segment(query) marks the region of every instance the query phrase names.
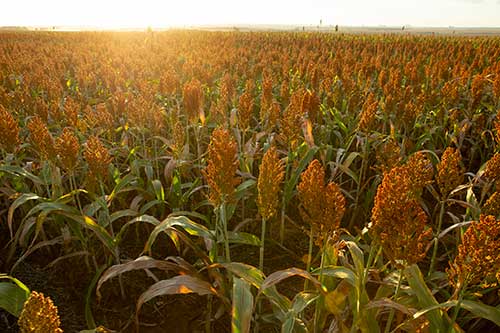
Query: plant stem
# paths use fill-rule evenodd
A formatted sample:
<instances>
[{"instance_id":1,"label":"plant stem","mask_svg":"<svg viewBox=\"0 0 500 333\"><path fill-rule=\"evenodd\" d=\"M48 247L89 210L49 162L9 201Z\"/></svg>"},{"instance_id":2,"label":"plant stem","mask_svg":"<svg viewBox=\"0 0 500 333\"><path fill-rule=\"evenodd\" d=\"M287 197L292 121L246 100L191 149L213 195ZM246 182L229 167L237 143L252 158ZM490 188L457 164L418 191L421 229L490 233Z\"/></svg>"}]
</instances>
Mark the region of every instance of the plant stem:
<instances>
[{"instance_id":1,"label":"plant stem","mask_svg":"<svg viewBox=\"0 0 500 333\"><path fill-rule=\"evenodd\" d=\"M143 159L147 159L146 140L144 130L142 130L141 133L142 142L143 150Z\"/></svg>"},{"instance_id":2,"label":"plant stem","mask_svg":"<svg viewBox=\"0 0 500 333\"><path fill-rule=\"evenodd\" d=\"M283 245L284 241L285 227L285 216L286 206L285 197L283 194L282 199L281 211L280 232L280 245ZM286 181L288 177L290 170L290 159L291 155L289 152L286 165L284 179Z\"/></svg>"},{"instance_id":3,"label":"plant stem","mask_svg":"<svg viewBox=\"0 0 500 333\"><path fill-rule=\"evenodd\" d=\"M391 309L385 329L384 333L389 333L392 324L393 318L394 320L395 311L394 309ZM398 296L400 288L402 282L403 274L403 269L400 269L399 274L398 283L396 287L394 298L394 300L396 300Z\"/></svg>"},{"instance_id":4,"label":"plant stem","mask_svg":"<svg viewBox=\"0 0 500 333\"><path fill-rule=\"evenodd\" d=\"M265 240L266 224L266 220L264 217L262 220L261 238L261 242L259 254L259 269L262 273L263 272L264 266L264 252ZM262 299L259 298L257 302L257 307L256 316L260 316L262 312ZM259 332L259 325L257 319L255 327L254 332Z\"/></svg>"},{"instance_id":5,"label":"plant stem","mask_svg":"<svg viewBox=\"0 0 500 333\"><path fill-rule=\"evenodd\" d=\"M44 172L43 174L43 179L45 183L47 194L47 198L51 198L51 192L49 184L48 185L49 180L46 174ZM49 169L51 173L52 171L52 164L49 159L47 166Z\"/></svg>"},{"instance_id":6,"label":"plant stem","mask_svg":"<svg viewBox=\"0 0 500 333\"><path fill-rule=\"evenodd\" d=\"M246 156L244 148L245 142L245 131L242 131L241 136L242 139L241 140L240 152L242 153L242 163L245 168L246 166ZM245 219L245 196L243 195L241 199L242 206L241 213L241 220L244 221ZM246 167L244 171L247 172Z\"/></svg>"},{"instance_id":7,"label":"plant stem","mask_svg":"<svg viewBox=\"0 0 500 333\"><path fill-rule=\"evenodd\" d=\"M454 326L459 313L460 308L463 298L463 294L465 290L466 285L464 282L464 284L460 289L457 304L454 309L449 332L452 333L454 332L453 326L454 328Z\"/></svg>"},{"instance_id":8,"label":"plant stem","mask_svg":"<svg viewBox=\"0 0 500 333\"><path fill-rule=\"evenodd\" d=\"M313 322L314 327L313 332L321 332L321 328L317 326L320 324L319 319L321 315L321 308L324 308L324 296L320 295L316 302L315 306L314 323ZM323 245L321 249L320 271L319 280L320 283L323 284L323 272L322 272L324 265L325 250L327 242L327 238L323 240Z\"/></svg>"},{"instance_id":9,"label":"plant stem","mask_svg":"<svg viewBox=\"0 0 500 333\"><path fill-rule=\"evenodd\" d=\"M438 225L434 239L434 244L432 256L428 274L428 277L430 277L434 269L438 248L439 241L438 237L440 232L441 232L442 223L444 215L445 207L445 202L443 199L440 203L440 210L438 218Z\"/></svg>"},{"instance_id":10,"label":"plant stem","mask_svg":"<svg viewBox=\"0 0 500 333\"><path fill-rule=\"evenodd\" d=\"M280 229L280 245L282 245L282 247L284 242L285 224L285 201L283 197L281 210Z\"/></svg>"},{"instance_id":11,"label":"plant stem","mask_svg":"<svg viewBox=\"0 0 500 333\"><path fill-rule=\"evenodd\" d=\"M309 239L308 258L307 256L306 271L308 272L310 271L312 258L313 240L313 229L311 226L310 232ZM304 291L307 291L309 286L309 281L307 278L304 283Z\"/></svg>"},{"instance_id":12,"label":"plant stem","mask_svg":"<svg viewBox=\"0 0 500 333\"><path fill-rule=\"evenodd\" d=\"M369 143L368 136L366 136L366 143L365 141L363 152L360 171L357 185L355 201L354 202L356 206L358 205L361 189L362 181L365 174L366 165L367 165L366 161L368 158L368 153L370 149L369 147ZM352 215L351 219L349 223L349 229L352 229L353 226L357 215L355 210Z\"/></svg>"},{"instance_id":13,"label":"plant stem","mask_svg":"<svg viewBox=\"0 0 500 333\"><path fill-rule=\"evenodd\" d=\"M156 172L156 177L159 181L160 179L160 170L158 153L157 140L154 140L153 138L154 157L154 161Z\"/></svg>"},{"instance_id":14,"label":"plant stem","mask_svg":"<svg viewBox=\"0 0 500 333\"><path fill-rule=\"evenodd\" d=\"M201 150L200 139L201 141L200 134L201 136L200 132L201 128L197 126L199 125L196 123L194 128L196 144L197 158L198 161L201 157L202 153L201 154Z\"/></svg>"},{"instance_id":15,"label":"plant stem","mask_svg":"<svg viewBox=\"0 0 500 333\"><path fill-rule=\"evenodd\" d=\"M261 240L261 242L259 254L259 268L263 273L264 263L264 254L265 242L266 224L266 220L264 217L262 220Z\"/></svg>"},{"instance_id":16,"label":"plant stem","mask_svg":"<svg viewBox=\"0 0 500 333\"><path fill-rule=\"evenodd\" d=\"M220 221L222 224L223 236L224 240L225 252L225 258L227 263L230 263L231 261L229 244L228 231L227 225L226 210L226 205L223 201L220 207Z\"/></svg>"},{"instance_id":17,"label":"plant stem","mask_svg":"<svg viewBox=\"0 0 500 333\"><path fill-rule=\"evenodd\" d=\"M77 206L83 216L83 211L81 203L79 198L79 194L77 191L78 189L76 183L76 178L74 174L74 172L70 172L70 183L71 191L74 191L74 202Z\"/></svg>"},{"instance_id":18,"label":"plant stem","mask_svg":"<svg viewBox=\"0 0 500 333\"><path fill-rule=\"evenodd\" d=\"M369 272L370 267L372 264L372 260L374 263L377 256L375 254L377 247L372 243L370 249L369 255L365 269L363 274L363 278L362 280L363 284L366 284L366 282Z\"/></svg>"}]
</instances>

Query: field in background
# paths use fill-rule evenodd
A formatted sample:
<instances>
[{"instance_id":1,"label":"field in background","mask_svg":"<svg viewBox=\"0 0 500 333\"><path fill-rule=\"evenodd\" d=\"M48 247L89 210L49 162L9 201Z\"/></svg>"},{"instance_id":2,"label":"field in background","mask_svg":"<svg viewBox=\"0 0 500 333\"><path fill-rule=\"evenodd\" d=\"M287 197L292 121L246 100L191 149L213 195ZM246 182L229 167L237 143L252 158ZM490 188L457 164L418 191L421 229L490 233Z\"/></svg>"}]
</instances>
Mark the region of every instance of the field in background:
<instances>
[{"instance_id":1,"label":"field in background","mask_svg":"<svg viewBox=\"0 0 500 333\"><path fill-rule=\"evenodd\" d=\"M51 297L59 312L34 293L23 307L30 293L11 282L0 281L0 295L17 295L10 304L0 303L0 331L13 332L20 326L50 318L69 332L102 326L119 331L156 332L178 327L179 332L303 332L338 331L387 332L488 331L500 326L500 195L500 37L471 35L497 34L498 30L444 30L342 28L336 33L278 31L281 27L259 27L267 31L229 31L63 32L0 31L0 271Z\"/></svg>"},{"instance_id":2,"label":"field in background","mask_svg":"<svg viewBox=\"0 0 500 333\"><path fill-rule=\"evenodd\" d=\"M190 26L152 27L152 30L159 32L182 29L185 30L218 31L261 32L311 32L334 33L363 34L393 34L442 35L473 36L496 36L500 35L500 28L490 27L427 27L399 26L352 26L320 25L262 25L226 25L222 26L212 25ZM61 26L47 27L10 27L0 27L0 31L100 31L139 32L149 30L144 28L124 28L112 30L113 29L101 29L97 27L80 27L76 26L70 27Z\"/></svg>"}]
</instances>

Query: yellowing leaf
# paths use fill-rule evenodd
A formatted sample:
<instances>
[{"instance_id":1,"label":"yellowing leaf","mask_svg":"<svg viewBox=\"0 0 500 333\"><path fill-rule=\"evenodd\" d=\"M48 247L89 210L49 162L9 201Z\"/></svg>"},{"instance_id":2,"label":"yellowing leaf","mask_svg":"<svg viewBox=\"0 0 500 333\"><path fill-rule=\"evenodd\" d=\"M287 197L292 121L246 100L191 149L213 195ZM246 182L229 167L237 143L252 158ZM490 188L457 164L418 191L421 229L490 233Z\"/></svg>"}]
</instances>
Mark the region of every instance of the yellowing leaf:
<instances>
[{"instance_id":1,"label":"yellowing leaf","mask_svg":"<svg viewBox=\"0 0 500 333\"><path fill-rule=\"evenodd\" d=\"M341 314L345 306L346 299L349 292L350 287L348 283L343 280L339 284L335 290L328 293L325 297L325 305L327 310L336 316Z\"/></svg>"},{"instance_id":2,"label":"yellowing leaf","mask_svg":"<svg viewBox=\"0 0 500 333\"><path fill-rule=\"evenodd\" d=\"M84 216L84 220L86 224L93 227L97 227L98 226L94 220L87 216Z\"/></svg>"}]
</instances>

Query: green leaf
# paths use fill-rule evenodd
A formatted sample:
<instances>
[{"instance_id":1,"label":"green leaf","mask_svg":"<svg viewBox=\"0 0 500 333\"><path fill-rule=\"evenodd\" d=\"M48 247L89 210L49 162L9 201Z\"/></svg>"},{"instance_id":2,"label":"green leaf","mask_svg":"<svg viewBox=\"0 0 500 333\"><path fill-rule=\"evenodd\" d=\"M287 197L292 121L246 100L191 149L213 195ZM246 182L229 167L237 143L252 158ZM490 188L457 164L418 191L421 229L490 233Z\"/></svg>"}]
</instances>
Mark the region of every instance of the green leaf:
<instances>
[{"instance_id":1,"label":"green leaf","mask_svg":"<svg viewBox=\"0 0 500 333\"><path fill-rule=\"evenodd\" d=\"M120 193L136 189L137 188L133 186L129 186L131 183L137 180L136 176L132 174L129 174L124 177L120 179L111 193L108 198L108 202L110 202Z\"/></svg>"},{"instance_id":2,"label":"green leaf","mask_svg":"<svg viewBox=\"0 0 500 333\"><path fill-rule=\"evenodd\" d=\"M252 187L255 186L256 182L254 179L248 179L242 183L236 188L235 195L236 200L239 200L244 197L246 191Z\"/></svg>"},{"instance_id":3,"label":"green leaf","mask_svg":"<svg viewBox=\"0 0 500 333\"><path fill-rule=\"evenodd\" d=\"M260 246L260 239L256 236L252 234L243 232L238 232L228 231L228 237L229 243L239 244L243 244L256 246Z\"/></svg>"},{"instance_id":4,"label":"green leaf","mask_svg":"<svg viewBox=\"0 0 500 333\"><path fill-rule=\"evenodd\" d=\"M290 178L286 183L284 187L284 192L283 192L285 203L286 205L290 201L293 195L293 191L299 180L300 176L302 172L308 165L315 155L319 148L314 146L313 148L309 149L307 153L301 160L297 168L295 169Z\"/></svg>"},{"instance_id":5,"label":"green leaf","mask_svg":"<svg viewBox=\"0 0 500 333\"><path fill-rule=\"evenodd\" d=\"M86 291L85 300L85 317L87 325L90 329L96 328L96 324L91 309L93 293L95 287L102 273L106 268L106 264L98 268L93 278Z\"/></svg>"},{"instance_id":6,"label":"green leaf","mask_svg":"<svg viewBox=\"0 0 500 333\"><path fill-rule=\"evenodd\" d=\"M115 242L118 243L120 242L127 228L131 225L135 223L142 222L151 224L155 226L160 224L160 221L154 217L149 215L142 215L131 220L122 226L115 238Z\"/></svg>"},{"instance_id":7,"label":"green leaf","mask_svg":"<svg viewBox=\"0 0 500 333\"><path fill-rule=\"evenodd\" d=\"M0 307L16 317L19 317L23 308L24 303L25 303L29 296L29 291L26 286L22 287L18 283L4 282L0 282ZM12 280L12 278L3 275L3 278L8 278Z\"/></svg>"},{"instance_id":8,"label":"green leaf","mask_svg":"<svg viewBox=\"0 0 500 333\"><path fill-rule=\"evenodd\" d=\"M345 267L341 266L329 266L331 267L326 267L322 269L320 268L316 269L311 272L312 275L318 275L329 276L333 277L347 280L353 287L357 287L356 286L357 277L353 271Z\"/></svg>"},{"instance_id":9,"label":"green leaf","mask_svg":"<svg viewBox=\"0 0 500 333\"><path fill-rule=\"evenodd\" d=\"M13 282L26 293L26 296L29 297L30 291L30 289L23 283L19 280L13 277L9 276L5 274L0 274L0 279L5 279L10 280Z\"/></svg>"},{"instance_id":10,"label":"green leaf","mask_svg":"<svg viewBox=\"0 0 500 333\"><path fill-rule=\"evenodd\" d=\"M252 315L253 314L254 298L250 289L250 285L244 280L240 278L234 278L233 285L232 313L232 333L246 333L250 332Z\"/></svg>"},{"instance_id":11,"label":"green leaf","mask_svg":"<svg viewBox=\"0 0 500 333\"><path fill-rule=\"evenodd\" d=\"M294 316L292 312L288 312L290 313L287 313L284 321L281 328L281 333L304 333L308 332L307 328L303 321L300 319Z\"/></svg>"},{"instance_id":12,"label":"green leaf","mask_svg":"<svg viewBox=\"0 0 500 333\"><path fill-rule=\"evenodd\" d=\"M416 295L420 305L423 308L428 308L433 307L438 305L438 303L425 283L423 276L419 268L415 263L405 269L404 273L411 288L411 289ZM442 312L438 308L434 308L425 314L430 323L430 328L432 332L445 332L446 326L444 321Z\"/></svg>"},{"instance_id":13,"label":"green leaf","mask_svg":"<svg viewBox=\"0 0 500 333\"><path fill-rule=\"evenodd\" d=\"M318 294L314 293L306 292L298 292L300 293L296 294L293 300L291 310L297 315L299 314L313 302L318 298Z\"/></svg>"},{"instance_id":14,"label":"green leaf","mask_svg":"<svg viewBox=\"0 0 500 333\"><path fill-rule=\"evenodd\" d=\"M342 164L345 168L349 169L350 167L350 166L356 157L360 156L362 155L358 152L350 152L345 159Z\"/></svg>"},{"instance_id":15,"label":"green leaf","mask_svg":"<svg viewBox=\"0 0 500 333\"><path fill-rule=\"evenodd\" d=\"M141 214L145 214L148 210L155 206L159 205L163 205L167 202L155 199L148 202L143 206L141 208L139 213Z\"/></svg>"},{"instance_id":16,"label":"green leaf","mask_svg":"<svg viewBox=\"0 0 500 333\"><path fill-rule=\"evenodd\" d=\"M463 300L461 303L461 308L463 308L477 316L491 321L495 323L496 325L500 327L500 309L492 306L486 305L482 303L468 300Z\"/></svg>"},{"instance_id":17,"label":"green leaf","mask_svg":"<svg viewBox=\"0 0 500 333\"><path fill-rule=\"evenodd\" d=\"M326 292L325 288L323 287L321 283L308 272L302 269L297 268L293 267L294 268L290 268L274 272L267 277L262 284L261 289L265 290L270 287L275 285L285 279L295 276L299 276L312 282L313 284L319 291Z\"/></svg>"},{"instance_id":18,"label":"green leaf","mask_svg":"<svg viewBox=\"0 0 500 333\"><path fill-rule=\"evenodd\" d=\"M223 267L228 270L235 275L249 283L259 289L265 296L269 298L271 302L275 304L285 313L290 310L291 304L289 299L284 296L280 294L274 286L263 290L260 289L265 278L265 274L255 267L247 264L235 262L215 264L210 267Z\"/></svg>"},{"instance_id":19,"label":"green leaf","mask_svg":"<svg viewBox=\"0 0 500 333\"><path fill-rule=\"evenodd\" d=\"M149 238L145 246L145 251L149 251L159 234L167 231L167 230L176 226L180 227L190 235L201 237L208 239L215 242L215 237L213 233L205 227L195 222L184 216L180 216L174 217L170 216L159 224L154 229L151 233Z\"/></svg>"},{"instance_id":20,"label":"green leaf","mask_svg":"<svg viewBox=\"0 0 500 333\"><path fill-rule=\"evenodd\" d=\"M171 184L171 190L175 197L179 198L182 196L182 192L181 181L179 175L175 172L172 179Z\"/></svg>"},{"instance_id":21,"label":"green leaf","mask_svg":"<svg viewBox=\"0 0 500 333\"><path fill-rule=\"evenodd\" d=\"M40 178L36 176L22 168L18 166L1 166L0 168L0 172L5 172L11 174L15 176L19 176L30 179L33 183L40 185L47 185L47 183Z\"/></svg>"},{"instance_id":22,"label":"green leaf","mask_svg":"<svg viewBox=\"0 0 500 333\"><path fill-rule=\"evenodd\" d=\"M359 178L357 174L349 168L343 164L339 163L335 163L335 166L339 168L342 172L346 174L353 179L356 183L357 184L359 184Z\"/></svg>"},{"instance_id":23,"label":"green leaf","mask_svg":"<svg viewBox=\"0 0 500 333\"><path fill-rule=\"evenodd\" d=\"M156 179L152 181L152 183L156 198L160 201L165 201L165 194L163 186L160 180Z\"/></svg>"},{"instance_id":24,"label":"green leaf","mask_svg":"<svg viewBox=\"0 0 500 333\"><path fill-rule=\"evenodd\" d=\"M349 241L345 241L346 245L347 245L357 271L357 276L363 276L364 270L365 270L364 263L364 256L363 252L358 246L355 242Z\"/></svg>"},{"instance_id":25,"label":"green leaf","mask_svg":"<svg viewBox=\"0 0 500 333\"><path fill-rule=\"evenodd\" d=\"M473 191L472 186L467 189L466 200L466 201L469 205L467 208L467 214L473 218L471 219L476 219L479 217L480 211L479 204ZM473 207L475 208L470 208Z\"/></svg>"},{"instance_id":26,"label":"green leaf","mask_svg":"<svg viewBox=\"0 0 500 333\"><path fill-rule=\"evenodd\" d=\"M169 217L181 216L185 216L190 217L197 218L203 221L208 225L210 221L210 220L207 216L200 213L188 211L177 211L170 214Z\"/></svg>"},{"instance_id":27,"label":"green leaf","mask_svg":"<svg viewBox=\"0 0 500 333\"><path fill-rule=\"evenodd\" d=\"M27 214L25 218L26 218L39 212L41 212L46 216L51 213L56 212L65 212L71 214L80 214L80 212L75 208L69 205L63 203L55 202L42 202L37 205L30 210Z\"/></svg>"},{"instance_id":28,"label":"green leaf","mask_svg":"<svg viewBox=\"0 0 500 333\"><path fill-rule=\"evenodd\" d=\"M123 264L114 265L107 269L102 275L99 280L97 284L96 293L99 299L101 296L100 290L104 282L122 274L134 270L141 270L154 268L166 271L173 271L179 274L182 273L187 273L180 266L174 263L163 260L157 260L147 256L141 256L141 257Z\"/></svg>"},{"instance_id":29,"label":"green leaf","mask_svg":"<svg viewBox=\"0 0 500 333\"><path fill-rule=\"evenodd\" d=\"M225 263L215 264L211 267L223 267L238 277L243 279L247 282L259 289L260 289L261 285L265 278L265 276L260 270L253 266L247 264L235 262Z\"/></svg>"},{"instance_id":30,"label":"green leaf","mask_svg":"<svg viewBox=\"0 0 500 333\"><path fill-rule=\"evenodd\" d=\"M11 237L12 239L13 235L12 225L14 212L18 207L31 200L36 200L41 199L43 198L37 195L38 194L30 193L25 193L20 196L13 202L9 208L8 213L8 221L7 221Z\"/></svg>"},{"instance_id":31,"label":"green leaf","mask_svg":"<svg viewBox=\"0 0 500 333\"><path fill-rule=\"evenodd\" d=\"M335 112L333 113L335 121L335 122L337 125L342 131L345 137L348 133L349 132L348 128L343 121L340 116L340 112Z\"/></svg>"},{"instance_id":32,"label":"green leaf","mask_svg":"<svg viewBox=\"0 0 500 333\"><path fill-rule=\"evenodd\" d=\"M143 304L156 297L160 296L176 294L183 294L196 293L200 295L218 295L217 291L207 282L198 278L188 275L179 275L166 280L162 280L152 285L142 294L140 296L137 302L136 309L136 320Z\"/></svg>"},{"instance_id":33,"label":"green leaf","mask_svg":"<svg viewBox=\"0 0 500 333\"><path fill-rule=\"evenodd\" d=\"M85 227L93 231L96 235L112 254L116 253L115 252L116 245L114 240L110 235L107 230L98 224L91 218L87 216L79 217L74 216L74 218L79 222L81 217L82 218L84 227Z\"/></svg>"},{"instance_id":34,"label":"green leaf","mask_svg":"<svg viewBox=\"0 0 500 333\"><path fill-rule=\"evenodd\" d=\"M474 314L475 316L486 319L491 321L500 327L500 309L479 302L468 300L462 300L459 306L464 309ZM417 312L413 316L415 319L430 312L438 309L454 307L460 303L456 300L449 301L431 306Z\"/></svg>"},{"instance_id":35,"label":"green leaf","mask_svg":"<svg viewBox=\"0 0 500 333\"><path fill-rule=\"evenodd\" d=\"M134 210L130 209L123 209L125 210L120 210L113 213L112 213L109 218L111 224L112 223L117 220L124 217L133 217L138 215L138 212Z\"/></svg>"},{"instance_id":36,"label":"green leaf","mask_svg":"<svg viewBox=\"0 0 500 333\"><path fill-rule=\"evenodd\" d=\"M57 202L43 202L38 204L29 211L23 219L22 224L23 224L33 215L39 213L36 218L36 224L32 224L28 224L23 228L22 232L25 236L30 232L31 228L35 225L36 229L35 240L42 227L45 220L49 214L56 213L60 215L71 216L77 216L81 213L75 208L66 204ZM84 236L77 230L73 230L75 234L78 238L82 240ZM16 241L18 241L17 237L16 233Z\"/></svg>"}]
</instances>

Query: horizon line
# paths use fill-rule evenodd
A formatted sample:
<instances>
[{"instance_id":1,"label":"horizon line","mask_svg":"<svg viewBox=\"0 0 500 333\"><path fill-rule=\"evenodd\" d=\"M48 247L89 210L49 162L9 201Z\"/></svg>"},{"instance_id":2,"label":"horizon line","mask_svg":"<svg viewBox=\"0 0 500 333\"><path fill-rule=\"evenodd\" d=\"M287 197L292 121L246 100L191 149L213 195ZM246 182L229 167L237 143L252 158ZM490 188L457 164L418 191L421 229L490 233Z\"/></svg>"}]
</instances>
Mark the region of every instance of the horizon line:
<instances>
[{"instance_id":1,"label":"horizon line","mask_svg":"<svg viewBox=\"0 0 500 333\"><path fill-rule=\"evenodd\" d=\"M240 23L234 24L228 23L190 24L184 24L160 25L138 25L122 26L118 25L114 26L90 25L81 24L77 25L0 25L0 29L4 30L11 29L24 29L30 30L45 29L50 30L67 28L71 29L94 30L100 31L115 30L127 30L164 29L175 29L198 28L237 28L266 27L299 28L303 27L321 29L339 27L350 29L356 28L371 29L383 28L390 29L400 29L403 27L406 29L490 29L500 29L500 26L465 26L443 25L433 26L405 24L401 25L386 25L382 24L374 25L357 25L323 24L303 24L291 23L287 24L271 23Z\"/></svg>"}]
</instances>

